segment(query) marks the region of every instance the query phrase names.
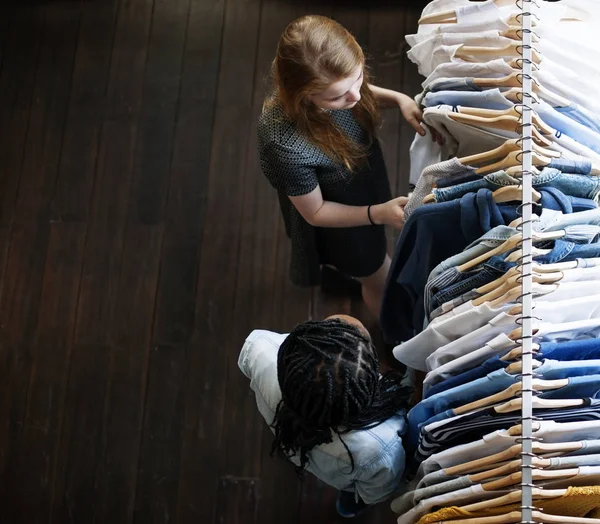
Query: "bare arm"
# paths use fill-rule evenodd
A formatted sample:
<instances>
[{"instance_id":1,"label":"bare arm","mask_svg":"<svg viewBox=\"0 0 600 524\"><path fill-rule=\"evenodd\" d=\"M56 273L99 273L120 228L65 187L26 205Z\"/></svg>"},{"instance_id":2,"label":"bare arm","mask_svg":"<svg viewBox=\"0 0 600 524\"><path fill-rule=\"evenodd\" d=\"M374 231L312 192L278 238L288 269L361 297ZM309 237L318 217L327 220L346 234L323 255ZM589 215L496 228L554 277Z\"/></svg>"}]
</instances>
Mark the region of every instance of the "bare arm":
<instances>
[{"instance_id":1,"label":"bare arm","mask_svg":"<svg viewBox=\"0 0 600 524\"><path fill-rule=\"evenodd\" d=\"M294 206L306 221L313 226L333 228L340 227L353 227L370 225L367 210L369 206L352 206L323 200L321 189L318 185L312 192L301 196L289 197ZM371 205L371 218L375 224L388 224L400 229L404 222L404 213L403 209L409 199L405 197L399 197L383 204Z\"/></svg>"},{"instance_id":2,"label":"bare arm","mask_svg":"<svg viewBox=\"0 0 600 524\"><path fill-rule=\"evenodd\" d=\"M412 126L419 135L424 136L426 133L423 121L423 113L415 101L410 97L397 91L383 88L370 84L369 87L378 103L383 107L398 107L406 121ZM443 136L433 128L428 126L430 131L432 140L443 146Z\"/></svg>"}]
</instances>

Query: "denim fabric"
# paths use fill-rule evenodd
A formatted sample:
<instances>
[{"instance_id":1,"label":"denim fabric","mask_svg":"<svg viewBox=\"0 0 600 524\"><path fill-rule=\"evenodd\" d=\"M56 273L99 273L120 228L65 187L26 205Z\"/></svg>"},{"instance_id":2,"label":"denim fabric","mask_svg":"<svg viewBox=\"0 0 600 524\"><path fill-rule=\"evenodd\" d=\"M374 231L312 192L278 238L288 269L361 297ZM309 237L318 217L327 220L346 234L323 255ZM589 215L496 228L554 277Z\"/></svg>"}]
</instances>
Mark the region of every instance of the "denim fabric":
<instances>
[{"instance_id":1,"label":"denim fabric","mask_svg":"<svg viewBox=\"0 0 600 524\"><path fill-rule=\"evenodd\" d=\"M557 399L595 398L600 397L600 375L594 374L595 375L583 376L575 376L573 375L569 377L569 384L561 388L554 390L546 390L540 394L540 398Z\"/></svg>"},{"instance_id":2,"label":"denim fabric","mask_svg":"<svg viewBox=\"0 0 600 524\"><path fill-rule=\"evenodd\" d=\"M456 85L445 79L437 82L430 86L432 92L428 92L420 102L424 107L432 107L442 105L463 106L499 110L510 108L514 106L513 102L505 97L498 88L483 90L474 83L472 79L457 79ZM568 111L560 112L543 100L539 100L532 106L543 121L554 129L558 138L563 134L600 154L600 133L574 119ZM577 116L577 108L570 112Z\"/></svg>"},{"instance_id":3,"label":"denim fabric","mask_svg":"<svg viewBox=\"0 0 600 524\"><path fill-rule=\"evenodd\" d=\"M408 416L408 431L405 437L405 445L412 450L417 445L420 430L423 426L456 416L453 408L499 393L520 380L518 376L507 373L505 369L499 369L480 379L429 397L413 408ZM546 360L535 372L540 375L546 380L569 379L569 383L565 386L554 390L545 390L538 395L542 398L559 399L582 398L597 398L600 388L600 360L579 362L575 361L565 362ZM424 418L428 413L432 413L430 417ZM424 407L418 407L422 402ZM432 410L431 405L436 405Z\"/></svg>"},{"instance_id":4,"label":"denim fabric","mask_svg":"<svg viewBox=\"0 0 600 524\"><path fill-rule=\"evenodd\" d=\"M551 162L546 167L560 170L561 172L571 174L590 175L593 166L590 159L583 157L579 157L579 159L556 158L552 158Z\"/></svg>"},{"instance_id":5,"label":"denim fabric","mask_svg":"<svg viewBox=\"0 0 600 524\"><path fill-rule=\"evenodd\" d=\"M556 107L555 109L559 112L587 127L593 131L600 133L600 119L592 112L587 109L576 104L572 103L571 105L563 107Z\"/></svg>"},{"instance_id":6,"label":"denim fabric","mask_svg":"<svg viewBox=\"0 0 600 524\"><path fill-rule=\"evenodd\" d=\"M563 159L553 159L546 169L556 169L568 175L590 175L592 167L591 161L583 157L579 160ZM459 185L468 182L478 181L482 179L481 175L469 173L460 175L445 177L438 179L434 186L441 189Z\"/></svg>"},{"instance_id":7,"label":"denim fabric","mask_svg":"<svg viewBox=\"0 0 600 524\"><path fill-rule=\"evenodd\" d=\"M503 261L507 254L490 258L483 266L479 266L468 272L462 273L456 268L451 268L431 282L426 283L424 304L427 316L431 318L430 314L445 303L458 298L465 293L491 282L502 275L509 269L517 264ZM584 237L577 237L577 230L575 233L577 242L570 241L568 236L554 242L551 252L534 258L537 263L554 263L579 259L600 257L600 242L590 243L590 237L584 238L586 233L582 231ZM591 230L591 240L597 237L598 232L595 226L590 226Z\"/></svg>"},{"instance_id":8,"label":"denim fabric","mask_svg":"<svg viewBox=\"0 0 600 524\"><path fill-rule=\"evenodd\" d=\"M600 359L600 339L596 338L576 340L562 342L549 342L540 344L540 350L537 358L549 359L561 361L583 361ZM479 366L452 377L432 386L424 396L427 398L440 393L478 379L495 370L506 367L510 362L501 360L501 356L493 356Z\"/></svg>"},{"instance_id":9,"label":"denim fabric","mask_svg":"<svg viewBox=\"0 0 600 524\"><path fill-rule=\"evenodd\" d=\"M540 213L542 209L547 209L560 211L564 214L569 214L584 211L594 210L598 208L598 204L591 199L567 196L558 189L550 186L538 189L541 196L541 200L533 211Z\"/></svg>"},{"instance_id":10,"label":"denim fabric","mask_svg":"<svg viewBox=\"0 0 600 524\"><path fill-rule=\"evenodd\" d=\"M558 360L588 360L600 358L600 339L595 338L590 339L574 340L564 342L548 343L544 343L540 344L540 357Z\"/></svg>"},{"instance_id":11,"label":"denim fabric","mask_svg":"<svg viewBox=\"0 0 600 524\"><path fill-rule=\"evenodd\" d=\"M465 303L480 297L482 295L475 290L471 290L466 292L459 297L455 298L448 302L443 304L430 313L429 317L431 321L432 320L461 305Z\"/></svg>"},{"instance_id":12,"label":"denim fabric","mask_svg":"<svg viewBox=\"0 0 600 524\"><path fill-rule=\"evenodd\" d=\"M458 200L417 208L409 218L404 227L397 244L385 288L380 317L383 334L387 342L396 344L413 337L416 331L422 329L425 316L424 307L424 289L431 270L441 262L455 254L496 226L506 224L506 216L501 208L492 198L492 192L486 189L482 189L475 193L471 193ZM513 207L512 214L517 215Z\"/></svg>"},{"instance_id":13,"label":"denim fabric","mask_svg":"<svg viewBox=\"0 0 600 524\"><path fill-rule=\"evenodd\" d=\"M583 244L577 244L559 239L555 241L554 246L548 254L534 257L534 261L541 263L556 263L576 260L578 258L596 258L600 256L600 242L582 245Z\"/></svg>"},{"instance_id":14,"label":"denim fabric","mask_svg":"<svg viewBox=\"0 0 600 524\"><path fill-rule=\"evenodd\" d=\"M542 192L542 199L544 204L536 230L547 231L563 229L569 226L583 224L600 225L600 207L589 210L574 212L571 201L561 196L560 191L548 188L548 193ZM482 254L499 245L513 235L517 233L517 229L506 226L497 226L486 233L470 245L463 251L455 254L438 264L430 273L429 281L451 267L460 265ZM557 213L556 207L560 208ZM551 197L555 198L553 202Z\"/></svg>"},{"instance_id":15,"label":"denim fabric","mask_svg":"<svg viewBox=\"0 0 600 524\"><path fill-rule=\"evenodd\" d=\"M468 272L462 273L456 267L449 270L444 274L445 280L438 278L433 284L427 284L425 302L426 312L429 313L446 302L458 297L467 292L482 286L493 281L503 275L511 268L518 264L507 262L499 256L493 256L483 264ZM454 283L450 284L447 283L450 279L451 274ZM438 287L441 281L442 285Z\"/></svg>"},{"instance_id":16,"label":"denim fabric","mask_svg":"<svg viewBox=\"0 0 600 524\"><path fill-rule=\"evenodd\" d=\"M502 391L521 379L520 376L507 373L505 369L499 368L478 379L427 397L412 408L408 414L408 431L405 437L405 443L410 449L414 449L418 441L419 430L422 425L454 416L452 409L495 394ZM600 388L600 382L596 382L595 387L587 376L597 379L600 372L600 360L562 362L548 359L544 361L540 367L535 370L544 380L551 380L578 377L569 384L570 389L561 388L560 393L556 392L548 398L573 398L594 397Z\"/></svg>"},{"instance_id":17,"label":"denim fabric","mask_svg":"<svg viewBox=\"0 0 600 524\"><path fill-rule=\"evenodd\" d=\"M476 181L482 179L481 175L472 173L468 173L460 175L454 176L450 176L438 179L435 184L434 188L443 188L450 187L462 184L468 182Z\"/></svg>"},{"instance_id":18,"label":"denim fabric","mask_svg":"<svg viewBox=\"0 0 600 524\"><path fill-rule=\"evenodd\" d=\"M600 192L600 177L561 173L558 169L544 168L540 174L533 177L532 182L534 187L539 188L553 187L559 190L567 196L596 200ZM481 188L487 188L493 191L505 186L520 185L522 181L502 171L497 171L476 180L444 188L434 188L433 193L437 202L442 202L456 199L469 192L476 191Z\"/></svg>"},{"instance_id":19,"label":"denim fabric","mask_svg":"<svg viewBox=\"0 0 600 524\"><path fill-rule=\"evenodd\" d=\"M518 232L516 228L501 225L494 228L489 231L462 251L455 254L449 258L439 263L431 272L429 276L430 281L448 269L452 267L458 266L489 251L495 247L500 245L509 238Z\"/></svg>"}]
</instances>

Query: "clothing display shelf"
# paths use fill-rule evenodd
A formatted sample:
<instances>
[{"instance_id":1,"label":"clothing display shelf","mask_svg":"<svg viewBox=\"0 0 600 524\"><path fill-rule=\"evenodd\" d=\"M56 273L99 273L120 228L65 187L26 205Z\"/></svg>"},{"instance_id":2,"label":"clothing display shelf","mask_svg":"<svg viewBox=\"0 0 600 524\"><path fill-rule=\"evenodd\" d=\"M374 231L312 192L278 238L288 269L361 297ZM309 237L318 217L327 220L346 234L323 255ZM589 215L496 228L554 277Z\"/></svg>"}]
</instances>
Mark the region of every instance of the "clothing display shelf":
<instances>
[{"instance_id":1,"label":"clothing display shelf","mask_svg":"<svg viewBox=\"0 0 600 524\"><path fill-rule=\"evenodd\" d=\"M514 106L520 116L520 134L519 147L516 154L520 164L512 173L519 173L521 194L518 209L520 217L517 229L520 235L517 246L517 266L513 271L520 285L520 294L516 301L520 303L520 312L516 320L516 341L519 348L516 357L520 362L520 370L515 391L520 399L520 423L516 426L521 433L509 433L516 436L515 442L521 447L517 456L520 466L516 465L520 484L520 505L516 498L508 497L505 504L514 504L518 509L505 514L503 521L498 513L497 520L490 516L485 518L481 522L520 522L524 524L543 522L560 522L560 517L546 514L538 507L539 489L535 482L542 477L538 474L541 457L535 454L544 439L535 435L539 418L534 413L534 407L544 406L543 401L538 404L539 376L534 369L536 352L534 341L535 320L541 321L534 309L534 293L536 289L534 282L534 258L536 250L533 245L538 233L534 231L534 206L539 200L539 195L534 188L534 177L540 173L536 168L536 142L541 124L534 107L540 107L538 92L540 88L535 78L540 56L536 47L539 38L535 32L536 11L544 0L514 0L517 7L517 14L511 21L511 30L516 32L517 65L520 89ZM450 11L446 11L436 18L430 16L430 21L424 23L443 24ZM445 362L434 360L428 369L434 371ZM504 7L510 3L506 0L496 0L497 5ZM590 520L573 518L572 522L581 522ZM478 518L470 519L465 522L479 522ZM422 202L432 202L431 195ZM509 485L499 483L498 488ZM460 414L459 410L454 410L455 415ZM515 87L512 83L505 87ZM517 31L515 25L521 28ZM490 59L491 53L486 56Z\"/></svg>"}]
</instances>

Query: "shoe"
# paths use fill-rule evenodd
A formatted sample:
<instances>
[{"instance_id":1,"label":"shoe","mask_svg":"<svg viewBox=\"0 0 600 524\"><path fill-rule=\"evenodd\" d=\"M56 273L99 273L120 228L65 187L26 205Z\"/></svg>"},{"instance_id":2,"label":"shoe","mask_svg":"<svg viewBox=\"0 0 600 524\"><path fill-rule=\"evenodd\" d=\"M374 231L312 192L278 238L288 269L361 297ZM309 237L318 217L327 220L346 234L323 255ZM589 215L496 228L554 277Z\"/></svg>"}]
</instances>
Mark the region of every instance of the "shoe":
<instances>
[{"instance_id":1,"label":"shoe","mask_svg":"<svg viewBox=\"0 0 600 524\"><path fill-rule=\"evenodd\" d=\"M348 518L354 518L370 506L360 500L356 503L355 493L344 491L340 491L336 503L336 511L341 517Z\"/></svg>"},{"instance_id":2,"label":"shoe","mask_svg":"<svg viewBox=\"0 0 600 524\"><path fill-rule=\"evenodd\" d=\"M344 294L356 298L362 298L362 285L360 281L329 266L323 266L321 269L321 288L325 293L332 294Z\"/></svg>"}]
</instances>

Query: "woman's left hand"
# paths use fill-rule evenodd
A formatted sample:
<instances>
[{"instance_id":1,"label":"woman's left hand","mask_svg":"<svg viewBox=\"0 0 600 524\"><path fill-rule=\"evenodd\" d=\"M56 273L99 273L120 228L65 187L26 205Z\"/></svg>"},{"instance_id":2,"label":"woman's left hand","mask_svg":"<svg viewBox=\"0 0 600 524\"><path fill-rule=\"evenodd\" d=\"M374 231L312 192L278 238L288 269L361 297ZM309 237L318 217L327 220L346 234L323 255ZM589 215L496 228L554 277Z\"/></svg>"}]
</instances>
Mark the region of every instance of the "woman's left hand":
<instances>
[{"instance_id":1,"label":"woman's left hand","mask_svg":"<svg viewBox=\"0 0 600 524\"><path fill-rule=\"evenodd\" d=\"M415 130L419 135L424 136L426 135L423 120L423 113L415 101L410 97L402 93L399 93L398 103L401 113L406 120ZM441 145L443 145L443 137L433 128L427 126L431 135L432 141L436 142Z\"/></svg>"}]
</instances>

